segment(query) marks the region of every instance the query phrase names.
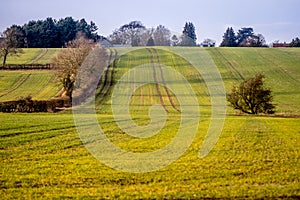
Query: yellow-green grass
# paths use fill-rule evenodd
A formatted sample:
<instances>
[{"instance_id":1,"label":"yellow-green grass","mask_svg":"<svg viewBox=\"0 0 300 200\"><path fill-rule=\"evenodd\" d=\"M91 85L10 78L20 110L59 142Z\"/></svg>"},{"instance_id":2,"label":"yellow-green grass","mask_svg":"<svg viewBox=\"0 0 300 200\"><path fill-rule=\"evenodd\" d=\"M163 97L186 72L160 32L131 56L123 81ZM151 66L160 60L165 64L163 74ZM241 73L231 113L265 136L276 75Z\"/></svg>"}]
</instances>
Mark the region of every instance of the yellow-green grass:
<instances>
[{"instance_id":1,"label":"yellow-green grass","mask_svg":"<svg viewBox=\"0 0 300 200\"><path fill-rule=\"evenodd\" d=\"M50 64L51 62L51 58L57 54L60 50L59 48L23 48L23 53L16 55L8 56L6 63L9 64Z\"/></svg>"},{"instance_id":2,"label":"yellow-green grass","mask_svg":"<svg viewBox=\"0 0 300 200\"><path fill-rule=\"evenodd\" d=\"M222 134L216 146L208 156L202 159L198 158L198 151L202 143L209 122L207 118L202 120L195 140L187 152L178 160L169 166L158 171L140 174L124 173L111 169L95 159L81 143L80 139L76 132L72 116L68 114L0 114L1 123L0 127L1 149L1 171L0 192L3 199L26 198L118 198L124 199L133 198L239 198L275 198L290 197L299 198L300 194L299 169L300 141L300 119L273 118L259 117L227 117ZM117 145L125 149L141 152L157 149L169 141L176 131L176 126L167 126L164 134L160 134L147 141L131 138L117 131L117 127L112 123L114 117L110 115L98 115L99 120L110 139ZM176 123L176 119L172 119L169 124ZM146 120L140 116L139 121Z\"/></svg>"},{"instance_id":3,"label":"yellow-green grass","mask_svg":"<svg viewBox=\"0 0 300 200\"><path fill-rule=\"evenodd\" d=\"M258 198L262 199L291 198L300 198L300 118L296 117L300 103L294 100L299 94L297 78L300 51L296 50L256 49L231 49L223 48L209 49L187 48L178 49L188 53L209 53L221 72L226 88L229 92L231 85L258 72L265 72L267 84L274 90L274 95L281 117L271 116L259 116L237 115L229 108L221 135L216 145L210 153L205 158L198 158L199 152L210 124L211 116L210 100L207 87L201 76L190 63L162 48L156 50L160 58L160 63L169 66L182 74L190 83L197 96L200 107L200 124L198 128L196 137L190 147L182 157L170 165L157 171L146 173L125 173L109 168L92 156L82 143L77 133L72 114L67 113L53 114L0 114L0 153L1 157L0 168L0 196L5 199L26 198L54 199L58 198L131 199L179 199L228 198L233 199ZM160 84L159 88L166 106L171 111L164 127L157 135L146 139L135 138L126 134L117 125L111 112L111 91L106 101L96 105L98 121L108 138L116 145L125 150L136 152L150 152L163 147L175 137L180 123L180 113L173 109L164 87ZM146 125L149 121L148 113L150 106L161 102L155 84L146 84L135 91L132 96L130 107L131 116L138 125ZM137 66L151 62L151 55L147 49L134 48L131 52L120 57L115 64L114 83L131 69ZM26 72L23 76L14 74L0 84L1 88L9 88L10 84L15 85L27 76ZM175 100L175 104L179 105L175 94L171 93ZM282 68L293 71L293 74L279 68ZM261 64L271 68L260 68ZM166 79L171 78L168 74L164 74ZM259 59L262 53L266 58ZM269 64L270 60L278 65ZM177 87L181 87L179 83L174 83ZM224 61L224 56L230 62ZM284 90L284 95L279 91Z\"/></svg>"},{"instance_id":4,"label":"yellow-green grass","mask_svg":"<svg viewBox=\"0 0 300 200\"><path fill-rule=\"evenodd\" d=\"M248 78L253 76L258 73L263 73L266 77L266 86L270 88L273 92L274 99L274 103L277 104L277 112L283 114L293 114L300 115L300 106L299 102L300 96L300 49L298 48L253 48L208 48L207 50L218 67L224 81L227 91L230 92L232 85L242 81L242 78Z\"/></svg>"},{"instance_id":5,"label":"yellow-green grass","mask_svg":"<svg viewBox=\"0 0 300 200\"><path fill-rule=\"evenodd\" d=\"M47 70L28 70L22 71L16 70L18 71L0 71L0 102L7 101L16 100L22 97L32 96L32 98L37 100L46 99L53 97L56 95L60 88L55 80L55 76L53 71Z\"/></svg>"}]
</instances>

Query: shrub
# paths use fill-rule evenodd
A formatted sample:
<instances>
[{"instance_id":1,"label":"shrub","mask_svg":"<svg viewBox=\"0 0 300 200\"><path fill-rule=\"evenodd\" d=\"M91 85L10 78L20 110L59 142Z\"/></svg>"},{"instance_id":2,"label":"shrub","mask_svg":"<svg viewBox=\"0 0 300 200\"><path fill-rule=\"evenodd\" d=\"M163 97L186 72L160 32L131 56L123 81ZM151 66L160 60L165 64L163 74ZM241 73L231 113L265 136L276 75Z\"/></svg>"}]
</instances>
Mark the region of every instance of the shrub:
<instances>
[{"instance_id":1,"label":"shrub","mask_svg":"<svg viewBox=\"0 0 300 200\"><path fill-rule=\"evenodd\" d=\"M255 77L245 80L238 86L233 86L231 93L227 95L227 99L232 107L241 111L245 113L252 114L260 114L258 113L272 114L274 113L274 109L275 107L271 102L273 98L271 94L271 90L269 89L265 89L263 86L263 81L264 75L258 73Z\"/></svg>"},{"instance_id":2,"label":"shrub","mask_svg":"<svg viewBox=\"0 0 300 200\"><path fill-rule=\"evenodd\" d=\"M36 112L57 112L58 108L71 106L70 105L69 100L65 99L60 99L40 100L32 100L30 96L24 98L22 98L16 101L14 101L0 102L0 112L8 112L6 113L15 112L25 112L29 113Z\"/></svg>"}]
</instances>

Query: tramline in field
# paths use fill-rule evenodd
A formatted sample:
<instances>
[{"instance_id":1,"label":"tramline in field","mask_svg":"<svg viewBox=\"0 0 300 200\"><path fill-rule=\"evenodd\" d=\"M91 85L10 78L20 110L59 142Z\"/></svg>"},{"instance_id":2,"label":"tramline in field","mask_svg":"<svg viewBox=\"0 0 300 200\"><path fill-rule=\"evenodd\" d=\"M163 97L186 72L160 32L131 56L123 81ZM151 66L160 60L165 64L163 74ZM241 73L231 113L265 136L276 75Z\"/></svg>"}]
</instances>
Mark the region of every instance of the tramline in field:
<instances>
[{"instance_id":1,"label":"tramline in field","mask_svg":"<svg viewBox=\"0 0 300 200\"><path fill-rule=\"evenodd\" d=\"M200 109L200 124L192 144L178 160L160 170L146 173L124 173L109 167L94 158L82 143L76 129L73 117L69 110L59 113L0 113L0 151L1 157L0 194L3 199L13 199L21 197L36 198L76 198L115 199L142 198L167 199L235 198L243 199L251 197L259 199L281 198L296 199L300 196L299 190L300 184L300 144L300 105L299 101L300 75L300 49L219 48L209 48L205 49L172 47L173 51L163 47L127 49L127 53L121 54L126 50L115 48L108 49L109 61L108 69L104 72L96 93L96 117L108 139L121 149L137 153L154 152L169 144L176 135L179 125L180 113L175 108L181 109L176 94L169 88L173 87L182 88L178 82L173 82L181 74L190 84L195 93ZM274 102L277 106L275 115L250 116L240 114L228 108L224 126L218 142L207 156L200 159L198 155L208 129L211 118L211 105L208 88L202 77L192 65L183 58L172 52L181 51L199 58L208 53L222 76L226 91L229 91L233 84L259 73L265 73L266 83L274 92ZM159 94L156 83L146 84L138 88L133 92L129 106L132 119L139 126L150 124L149 111L154 104L161 104L161 97L168 112L165 125L159 133L149 138L139 138L128 135L117 125L111 109L111 97L117 82L129 71L127 86L135 88L139 83L132 81L135 74L131 74L133 68L144 65L147 80L153 80L153 62L155 67L156 76L159 81ZM33 98L42 99L53 97L59 89L53 81L53 72L37 70L21 71L0 71L0 101L7 101L21 96L33 95ZM164 65L180 73L175 76L164 72ZM209 84L215 83L212 77ZM86 127L92 126L88 121Z\"/></svg>"}]
</instances>

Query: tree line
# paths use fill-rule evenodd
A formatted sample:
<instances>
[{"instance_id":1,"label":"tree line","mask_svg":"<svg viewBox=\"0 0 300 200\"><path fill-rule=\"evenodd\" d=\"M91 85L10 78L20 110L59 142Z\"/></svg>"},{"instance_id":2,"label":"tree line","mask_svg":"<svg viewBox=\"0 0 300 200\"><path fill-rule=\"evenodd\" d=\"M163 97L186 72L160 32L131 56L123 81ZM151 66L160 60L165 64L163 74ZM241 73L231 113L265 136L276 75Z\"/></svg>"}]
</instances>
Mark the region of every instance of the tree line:
<instances>
[{"instance_id":1,"label":"tree line","mask_svg":"<svg viewBox=\"0 0 300 200\"><path fill-rule=\"evenodd\" d=\"M97 41L102 38L97 33L98 28L94 22L87 23L84 18L80 20L75 20L71 17L67 17L63 19L57 20L50 18L43 20L38 20L36 21L32 20L22 26L18 25L13 25L5 30L0 38L0 58L3 58L2 62L2 66L6 66L6 60L9 55L13 55L17 54L22 53L22 48L57 48L64 47L68 42L72 41L76 38L78 34L83 36L88 39L95 41Z\"/></svg>"},{"instance_id":2,"label":"tree line","mask_svg":"<svg viewBox=\"0 0 300 200\"><path fill-rule=\"evenodd\" d=\"M65 46L70 41L74 40L79 32L87 38L96 41L106 38L97 34L98 28L94 22L87 23L85 19L76 20L71 17L67 17L63 19L56 20L49 17L44 20L32 20L21 26L15 24L5 30L0 38L5 41L0 41L1 50L4 51L5 47L12 48L57 48ZM191 22L185 22L181 35L177 35L171 34L171 31L163 25L159 25L155 28L147 28L139 21L131 21L115 30L108 36L107 40L113 44L118 45L143 46L196 46L197 37L194 24ZM267 47L265 37L261 34L256 34L252 27L242 27L236 34L232 27L228 27L223 36L223 39L220 45L222 47ZM300 47L300 41L298 37L290 42L290 47ZM210 39L206 39L201 43L205 46L215 46L215 42ZM6 55L9 53L7 51L0 53ZM18 50L14 49L11 53Z\"/></svg>"},{"instance_id":3,"label":"tree line","mask_svg":"<svg viewBox=\"0 0 300 200\"><path fill-rule=\"evenodd\" d=\"M192 22L186 22L183 29L182 36L172 35L170 30L163 25L159 25L155 28L147 28L139 21L134 21L123 25L119 28L114 31L108 38L111 43L115 45L119 45L142 46L196 46L196 41L197 39L195 31L195 27Z\"/></svg>"},{"instance_id":4,"label":"tree line","mask_svg":"<svg viewBox=\"0 0 300 200\"><path fill-rule=\"evenodd\" d=\"M43 20L32 20L25 24L21 26L15 24L8 28L3 32L3 36L9 46L16 48L59 48L63 46L68 42L73 40L76 38L76 34L81 33L87 38L96 41L101 37L95 32L99 29L94 22L87 23L85 19L75 20L71 17L67 17L63 19L56 20L50 17Z\"/></svg>"},{"instance_id":5,"label":"tree line","mask_svg":"<svg viewBox=\"0 0 300 200\"><path fill-rule=\"evenodd\" d=\"M220 45L222 47L267 47L267 45L264 36L261 34L255 34L253 28L249 27L246 27L239 29L236 35L232 27L228 27L226 31L223 36L223 39Z\"/></svg>"}]
</instances>

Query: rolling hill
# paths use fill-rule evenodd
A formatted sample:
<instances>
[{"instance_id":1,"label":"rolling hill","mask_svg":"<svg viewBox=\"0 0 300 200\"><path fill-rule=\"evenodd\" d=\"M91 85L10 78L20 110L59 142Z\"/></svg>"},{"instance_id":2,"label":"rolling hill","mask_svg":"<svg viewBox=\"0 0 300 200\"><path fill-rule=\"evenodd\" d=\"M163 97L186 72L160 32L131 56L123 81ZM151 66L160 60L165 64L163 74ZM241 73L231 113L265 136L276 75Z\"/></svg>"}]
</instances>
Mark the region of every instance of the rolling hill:
<instances>
[{"instance_id":1,"label":"rolling hill","mask_svg":"<svg viewBox=\"0 0 300 200\"><path fill-rule=\"evenodd\" d=\"M98 85L95 102L96 113L79 113L67 111L60 113L0 113L0 194L3 199L32 198L48 199L57 198L128 199L263 199L299 199L300 178L300 102L300 49L217 48L186 48L148 47L150 48L108 49L109 65ZM224 91L230 91L232 85L256 74L263 72L266 76L266 85L274 91L274 101L277 105L277 114L270 116L263 115L258 116L240 115L227 106L226 115L214 115L211 105L218 105L222 90L220 83L224 84ZM54 95L58 88L53 87L53 71L46 70L24 71L0 71L0 101L10 100L22 95L32 95L37 99L47 98ZM214 129L219 122L222 126L217 140L208 140L214 146L206 156L198 157L206 141L220 129ZM138 157L142 154L147 155L159 151L168 145L172 146L159 157ZM99 133L90 132L94 125L102 129L105 137L99 139ZM103 147L96 142L109 141L118 148L106 153L110 146L105 142ZM182 123L182 116L186 119L183 133L178 137ZM192 105L196 102L199 106L200 117ZM135 157L123 158L128 152L134 153ZM157 162L162 165L157 170L151 170ZM197 127L192 126L195 119L200 123ZM217 69L223 79L218 79ZM185 152L178 152L187 145ZM119 115L113 109L123 112ZM140 132L133 131L137 126ZM155 132L161 124L162 129ZM89 132L93 140L89 141ZM139 133L147 134L139 137ZM93 152L97 146L99 151ZM100 159L97 155L104 154ZM122 108L127 105L128 110ZM132 164L137 159L138 163ZM176 155L180 154L177 160Z\"/></svg>"}]
</instances>

